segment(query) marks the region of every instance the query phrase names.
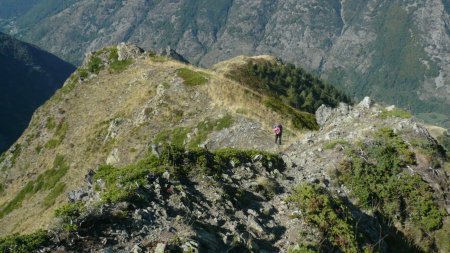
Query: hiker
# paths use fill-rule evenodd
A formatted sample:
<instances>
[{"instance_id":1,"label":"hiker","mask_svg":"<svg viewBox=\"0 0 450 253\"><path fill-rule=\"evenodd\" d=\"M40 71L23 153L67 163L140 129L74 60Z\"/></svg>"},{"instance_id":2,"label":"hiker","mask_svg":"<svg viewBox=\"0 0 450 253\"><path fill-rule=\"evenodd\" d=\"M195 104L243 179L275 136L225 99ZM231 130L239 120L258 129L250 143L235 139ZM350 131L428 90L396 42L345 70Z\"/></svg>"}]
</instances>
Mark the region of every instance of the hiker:
<instances>
[{"instance_id":1,"label":"hiker","mask_svg":"<svg viewBox=\"0 0 450 253\"><path fill-rule=\"evenodd\" d=\"M277 124L273 126L273 128L275 135L275 144L281 145L282 129L282 125L277 123Z\"/></svg>"}]
</instances>

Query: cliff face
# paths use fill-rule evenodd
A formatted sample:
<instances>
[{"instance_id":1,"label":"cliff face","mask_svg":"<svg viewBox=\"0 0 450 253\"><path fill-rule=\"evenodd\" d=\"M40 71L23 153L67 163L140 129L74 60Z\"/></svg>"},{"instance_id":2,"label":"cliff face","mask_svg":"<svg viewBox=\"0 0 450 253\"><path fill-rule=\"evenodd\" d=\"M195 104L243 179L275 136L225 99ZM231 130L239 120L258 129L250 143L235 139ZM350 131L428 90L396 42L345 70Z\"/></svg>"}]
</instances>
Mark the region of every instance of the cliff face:
<instances>
[{"instance_id":1,"label":"cliff face","mask_svg":"<svg viewBox=\"0 0 450 253\"><path fill-rule=\"evenodd\" d=\"M164 48L171 46L194 63L207 66L238 55L270 54L318 72L324 78L348 91L358 98L369 95L387 103L409 108L423 118L448 127L450 106L449 69L450 60L449 17L449 4L448 0L406 1L368 0L319 0L297 1L292 0L272 1L265 0L237 1L224 0L218 1L155 1L133 0L124 2L111 0L103 1L84 0L80 1L65 1L56 7L54 2L37 3L24 14L2 21L4 30L17 34L26 40L35 43L69 61L79 64L85 52L122 41L129 41L147 48Z\"/></svg>"},{"instance_id":2,"label":"cliff face","mask_svg":"<svg viewBox=\"0 0 450 253\"><path fill-rule=\"evenodd\" d=\"M35 109L44 103L57 89L61 87L66 78L72 73L75 67L53 55L29 44L14 39L6 34L0 33L0 75L1 79L0 86L0 115L2 124L0 126L0 152L4 151L12 145L20 136L27 126Z\"/></svg>"}]
</instances>

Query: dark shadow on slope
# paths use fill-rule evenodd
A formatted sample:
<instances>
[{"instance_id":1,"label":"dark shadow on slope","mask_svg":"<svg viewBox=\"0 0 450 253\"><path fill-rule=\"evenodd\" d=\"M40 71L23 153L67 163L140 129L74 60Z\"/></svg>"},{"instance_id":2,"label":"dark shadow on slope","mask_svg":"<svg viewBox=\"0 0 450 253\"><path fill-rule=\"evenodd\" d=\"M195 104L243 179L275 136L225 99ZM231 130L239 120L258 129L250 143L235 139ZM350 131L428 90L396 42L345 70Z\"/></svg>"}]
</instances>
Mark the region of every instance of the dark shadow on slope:
<instances>
[{"instance_id":1,"label":"dark shadow on slope","mask_svg":"<svg viewBox=\"0 0 450 253\"><path fill-rule=\"evenodd\" d=\"M356 206L351 203L348 198L341 198L351 211L352 215L358 222L358 228L362 229L365 238L369 240L372 245L376 245L375 248L381 252L413 253L424 253L424 251L420 249L411 242L402 232L395 228L389 219L380 213L377 213L373 216L369 216Z\"/></svg>"},{"instance_id":2,"label":"dark shadow on slope","mask_svg":"<svg viewBox=\"0 0 450 253\"><path fill-rule=\"evenodd\" d=\"M57 57L34 46L14 39L6 34L0 33L0 119L0 152L5 151L8 147L14 143L28 125L32 115L35 110L53 95L56 90L60 88L69 75L75 70L74 66L62 60Z\"/></svg>"}]
</instances>

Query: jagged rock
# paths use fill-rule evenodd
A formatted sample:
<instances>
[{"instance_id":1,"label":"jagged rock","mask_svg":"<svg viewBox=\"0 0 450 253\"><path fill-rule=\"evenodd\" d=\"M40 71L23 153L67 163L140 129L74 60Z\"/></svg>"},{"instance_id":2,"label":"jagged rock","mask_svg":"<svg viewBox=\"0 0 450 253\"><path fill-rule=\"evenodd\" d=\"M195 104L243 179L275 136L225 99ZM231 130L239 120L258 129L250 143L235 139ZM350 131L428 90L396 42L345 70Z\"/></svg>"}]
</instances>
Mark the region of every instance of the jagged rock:
<instances>
[{"instance_id":1,"label":"jagged rock","mask_svg":"<svg viewBox=\"0 0 450 253\"><path fill-rule=\"evenodd\" d=\"M199 246L198 242L197 242L193 240L189 240L184 244L182 246L183 252L188 253L198 253L199 251Z\"/></svg>"},{"instance_id":2,"label":"jagged rock","mask_svg":"<svg viewBox=\"0 0 450 253\"><path fill-rule=\"evenodd\" d=\"M160 149L159 151L160 147L158 145L154 144L151 145L151 150L152 154L159 158L160 156Z\"/></svg>"},{"instance_id":3,"label":"jagged rock","mask_svg":"<svg viewBox=\"0 0 450 253\"><path fill-rule=\"evenodd\" d=\"M142 253L143 251L143 250L139 245L135 245L132 250L133 253Z\"/></svg>"},{"instance_id":4,"label":"jagged rock","mask_svg":"<svg viewBox=\"0 0 450 253\"><path fill-rule=\"evenodd\" d=\"M373 103L373 102L370 97L366 96L358 105L358 107L364 108L367 109L371 108L371 107Z\"/></svg>"},{"instance_id":5,"label":"jagged rock","mask_svg":"<svg viewBox=\"0 0 450 253\"><path fill-rule=\"evenodd\" d=\"M264 230L262 226L252 217L249 217L248 222L247 224L249 229L255 233L256 233L256 235L260 236L264 234Z\"/></svg>"},{"instance_id":6,"label":"jagged rock","mask_svg":"<svg viewBox=\"0 0 450 253\"><path fill-rule=\"evenodd\" d=\"M111 247L107 247L109 248L106 248L100 251L100 253L114 253L114 251Z\"/></svg>"},{"instance_id":7,"label":"jagged rock","mask_svg":"<svg viewBox=\"0 0 450 253\"><path fill-rule=\"evenodd\" d=\"M181 62L184 63L189 64L189 61L180 54L173 49L169 46L165 49L161 49L159 53L160 55L167 56L171 58Z\"/></svg>"},{"instance_id":8,"label":"jagged rock","mask_svg":"<svg viewBox=\"0 0 450 253\"><path fill-rule=\"evenodd\" d=\"M106 162L106 163L110 165L114 165L120 162L119 153L119 152L118 148L114 148L108 156Z\"/></svg>"},{"instance_id":9,"label":"jagged rock","mask_svg":"<svg viewBox=\"0 0 450 253\"><path fill-rule=\"evenodd\" d=\"M326 125L324 124L328 121L332 114L332 108L328 107L327 106L323 104L317 109L315 114L316 116L317 123L321 126Z\"/></svg>"},{"instance_id":10,"label":"jagged rock","mask_svg":"<svg viewBox=\"0 0 450 253\"><path fill-rule=\"evenodd\" d=\"M166 173L165 171L162 175L162 178L168 181L169 179L170 181L170 173L166 171Z\"/></svg>"},{"instance_id":11,"label":"jagged rock","mask_svg":"<svg viewBox=\"0 0 450 253\"><path fill-rule=\"evenodd\" d=\"M120 43L117 47L118 56L118 60L121 61L130 59L134 59L140 56L144 53L144 50L132 44Z\"/></svg>"},{"instance_id":12,"label":"jagged rock","mask_svg":"<svg viewBox=\"0 0 450 253\"><path fill-rule=\"evenodd\" d=\"M154 253L164 253L166 248L166 244L164 243L158 243L155 249Z\"/></svg>"},{"instance_id":13,"label":"jagged rock","mask_svg":"<svg viewBox=\"0 0 450 253\"><path fill-rule=\"evenodd\" d=\"M78 189L70 192L68 194L69 201L73 202L78 201L83 199L83 198L88 196L88 192L87 192L82 189Z\"/></svg>"}]
</instances>

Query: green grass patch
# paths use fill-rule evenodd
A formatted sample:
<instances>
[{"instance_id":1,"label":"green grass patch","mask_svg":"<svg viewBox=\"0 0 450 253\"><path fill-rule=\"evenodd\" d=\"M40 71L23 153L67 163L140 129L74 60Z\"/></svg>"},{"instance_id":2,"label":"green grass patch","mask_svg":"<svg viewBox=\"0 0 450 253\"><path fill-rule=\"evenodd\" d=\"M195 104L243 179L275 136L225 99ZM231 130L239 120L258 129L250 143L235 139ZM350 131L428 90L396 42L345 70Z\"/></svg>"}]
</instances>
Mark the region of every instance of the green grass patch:
<instances>
[{"instance_id":1,"label":"green grass patch","mask_svg":"<svg viewBox=\"0 0 450 253\"><path fill-rule=\"evenodd\" d=\"M164 130L157 134L153 140L154 143L159 144L170 144L181 147L184 146L187 138L187 134L191 131L191 129L182 127L178 127L178 128Z\"/></svg>"},{"instance_id":2,"label":"green grass patch","mask_svg":"<svg viewBox=\"0 0 450 253\"><path fill-rule=\"evenodd\" d=\"M128 60L119 61L115 61L110 63L109 68L110 66L110 71L113 73L119 73L123 71L129 67L133 62L133 60L131 59L126 59Z\"/></svg>"},{"instance_id":3,"label":"green grass patch","mask_svg":"<svg viewBox=\"0 0 450 253\"><path fill-rule=\"evenodd\" d=\"M54 118L52 117L48 117L46 123L45 127L46 127L47 130L52 130L56 127L56 123Z\"/></svg>"},{"instance_id":4,"label":"green grass patch","mask_svg":"<svg viewBox=\"0 0 450 253\"><path fill-rule=\"evenodd\" d=\"M53 149L60 145L64 139L68 130L68 128L69 126L67 122L61 121L58 125L53 136L53 138L48 141L45 145L45 147L49 149Z\"/></svg>"},{"instance_id":5,"label":"green grass patch","mask_svg":"<svg viewBox=\"0 0 450 253\"><path fill-rule=\"evenodd\" d=\"M345 146L349 144L347 141L343 140L335 140L331 141L324 145L323 148L326 150L334 149L337 145L341 145Z\"/></svg>"},{"instance_id":6,"label":"green grass patch","mask_svg":"<svg viewBox=\"0 0 450 253\"><path fill-rule=\"evenodd\" d=\"M55 185L55 186L48 194L44 199L42 204L45 208L49 208L50 207L54 204L57 197L58 197L64 192L66 185L64 182L60 182Z\"/></svg>"},{"instance_id":7,"label":"green grass patch","mask_svg":"<svg viewBox=\"0 0 450 253\"><path fill-rule=\"evenodd\" d=\"M316 245L303 246L304 251L298 250L293 252L335 252L337 248L339 252L364 252L370 248L370 245L366 245L363 239L364 237L357 225L357 220L354 219L350 211L342 201L332 196L325 188L309 184L302 184L295 188L293 193L287 200L292 203L301 210L301 214L295 216L300 218L311 224L316 225L322 233L323 238L319 239L321 243Z\"/></svg>"},{"instance_id":8,"label":"green grass patch","mask_svg":"<svg viewBox=\"0 0 450 253\"><path fill-rule=\"evenodd\" d=\"M293 127L300 130L308 129L309 130L317 130L320 128L318 124L314 115L309 113L299 111L289 106L274 98L267 98L264 102L265 106L278 113L283 117L291 121Z\"/></svg>"},{"instance_id":9,"label":"green grass patch","mask_svg":"<svg viewBox=\"0 0 450 253\"><path fill-rule=\"evenodd\" d=\"M205 84L208 82L208 74L198 71L194 71L188 68L181 68L177 70L177 75L184 80L184 83L189 86L195 86Z\"/></svg>"},{"instance_id":10,"label":"green grass patch","mask_svg":"<svg viewBox=\"0 0 450 253\"><path fill-rule=\"evenodd\" d=\"M404 119L408 119L412 117L412 114L402 109L396 108L393 109L389 111L384 109L381 113L380 116L382 119L386 119L390 117L396 117Z\"/></svg>"},{"instance_id":11,"label":"green grass patch","mask_svg":"<svg viewBox=\"0 0 450 253\"><path fill-rule=\"evenodd\" d=\"M16 234L7 236L0 239L0 252L5 253L26 253L33 252L41 247L46 246L49 242L50 238L47 232L41 230L32 234L26 235L22 235Z\"/></svg>"},{"instance_id":12,"label":"green grass patch","mask_svg":"<svg viewBox=\"0 0 450 253\"><path fill-rule=\"evenodd\" d=\"M50 169L41 174L34 180L30 180L22 190L9 202L1 207L0 212L0 219L10 213L17 208L21 206L23 201L38 192L42 190L52 190L60 180L67 172L69 170L69 166L62 155L57 155L55 158L52 169Z\"/></svg>"},{"instance_id":13,"label":"green grass patch","mask_svg":"<svg viewBox=\"0 0 450 253\"><path fill-rule=\"evenodd\" d=\"M120 73L129 67L134 61L131 59L123 60L119 61L118 58L119 58L118 51L116 47L109 49L109 53L108 57L110 61L109 64L109 69L110 73Z\"/></svg>"}]
</instances>

